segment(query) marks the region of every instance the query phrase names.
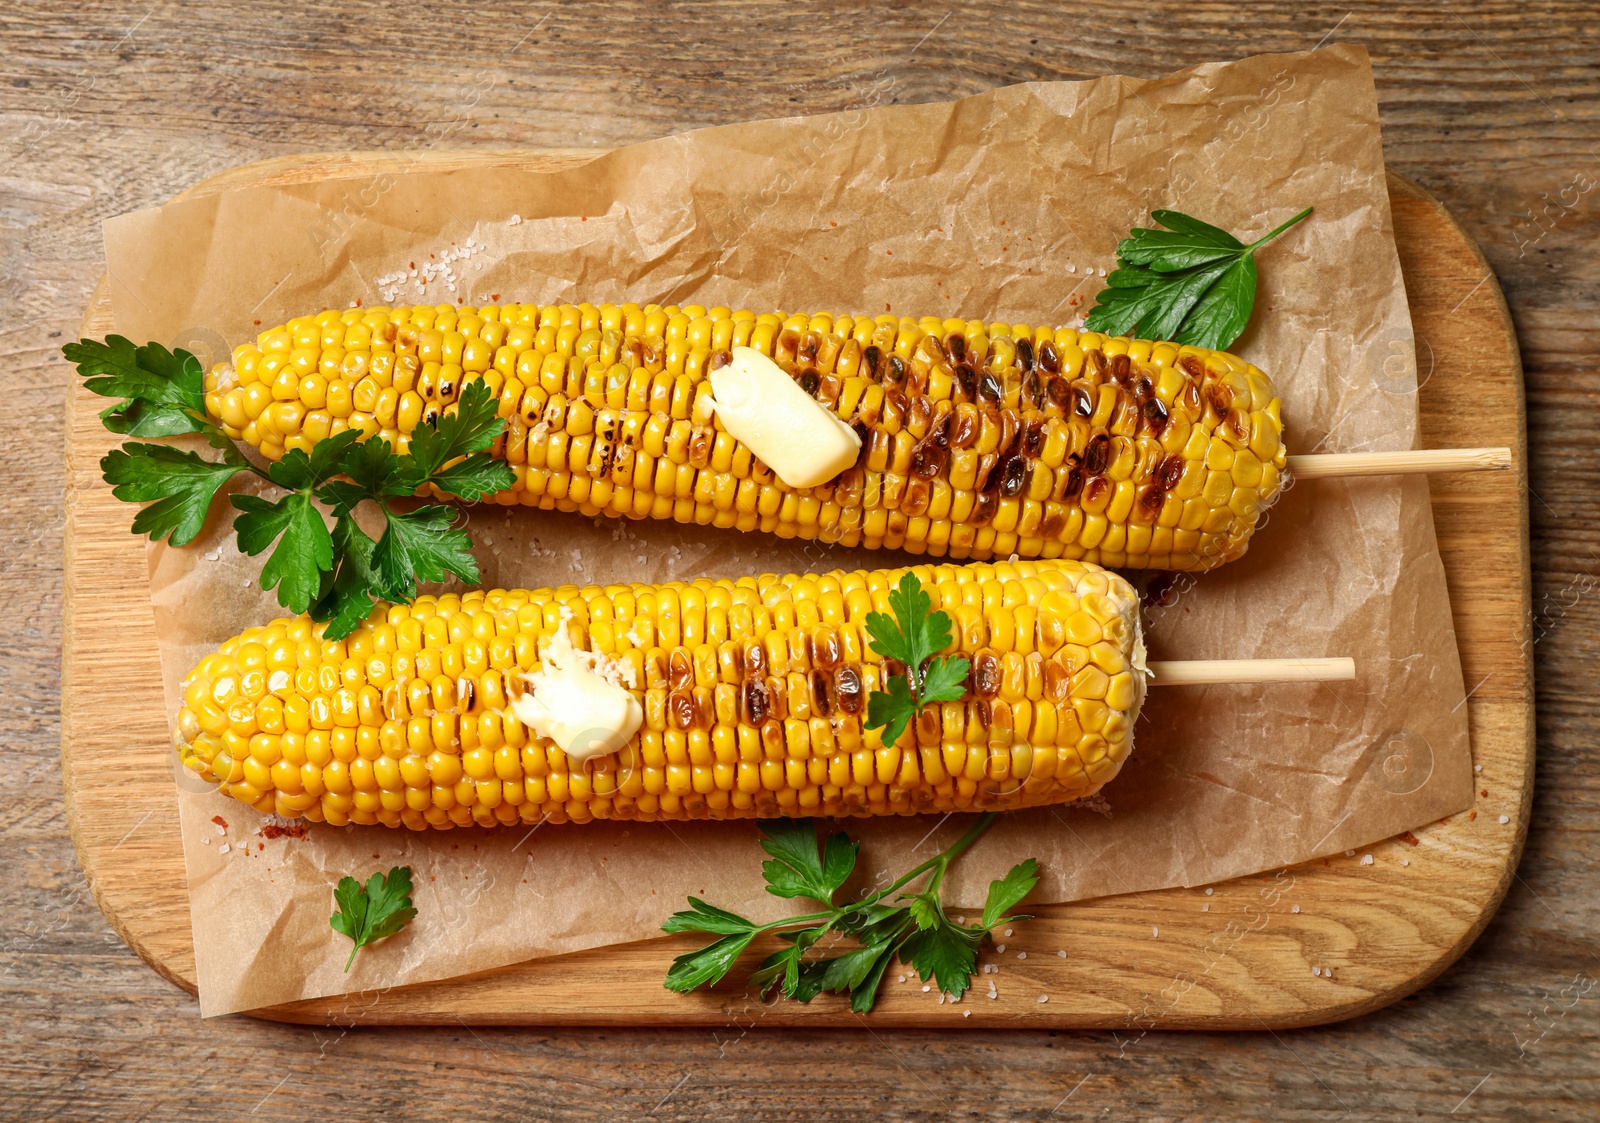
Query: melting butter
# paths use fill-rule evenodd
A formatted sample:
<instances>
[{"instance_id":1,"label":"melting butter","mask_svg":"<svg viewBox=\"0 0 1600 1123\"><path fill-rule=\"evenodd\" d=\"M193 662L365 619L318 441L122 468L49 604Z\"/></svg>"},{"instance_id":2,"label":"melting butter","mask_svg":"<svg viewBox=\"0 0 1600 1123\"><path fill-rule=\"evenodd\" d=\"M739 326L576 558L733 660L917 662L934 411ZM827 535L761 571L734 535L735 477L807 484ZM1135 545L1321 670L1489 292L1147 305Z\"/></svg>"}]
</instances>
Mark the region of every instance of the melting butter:
<instances>
[{"instance_id":1,"label":"melting butter","mask_svg":"<svg viewBox=\"0 0 1600 1123\"><path fill-rule=\"evenodd\" d=\"M731 363L710 372L714 411L723 428L752 451L787 486L798 489L819 486L855 464L862 446L858 434L825 406L813 398L772 360L751 347L734 347Z\"/></svg>"}]
</instances>

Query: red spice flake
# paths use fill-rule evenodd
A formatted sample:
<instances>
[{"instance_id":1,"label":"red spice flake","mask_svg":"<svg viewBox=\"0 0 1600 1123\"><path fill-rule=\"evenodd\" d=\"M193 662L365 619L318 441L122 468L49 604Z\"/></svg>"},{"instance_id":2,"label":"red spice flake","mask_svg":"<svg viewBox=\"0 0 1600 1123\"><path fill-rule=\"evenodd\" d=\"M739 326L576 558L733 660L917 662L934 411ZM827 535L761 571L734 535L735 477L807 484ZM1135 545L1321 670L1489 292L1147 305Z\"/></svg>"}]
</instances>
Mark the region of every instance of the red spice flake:
<instances>
[{"instance_id":1,"label":"red spice flake","mask_svg":"<svg viewBox=\"0 0 1600 1123\"><path fill-rule=\"evenodd\" d=\"M1486 788L1480 790L1480 795L1483 797L1487 797L1489 793Z\"/></svg>"},{"instance_id":2,"label":"red spice flake","mask_svg":"<svg viewBox=\"0 0 1600 1123\"><path fill-rule=\"evenodd\" d=\"M1068 301L1069 306L1076 307L1082 304L1082 296L1078 294L1072 294Z\"/></svg>"},{"instance_id":3,"label":"red spice flake","mask_svg":"<svg viewBox=\"0 0 1600 1123\"><path fill-rule=\"evenodd\" d=\"M408 262L408 268L413 270L417 267L414 261Z\"/></svg>"},{"instance_id":4,"label":"red spice flake","mask_svg":"<svg viewBox=\"0 0 1600 1123\"><path fill-rule=\"evenodd\" d=\"M258 832L262 837L273 840L285 837L304 839L308 833L302 824L294 823L287 826L283 826L276 824L268 824L260 828Z\"/></svg>"},{"instance_id":5,"label":"red spice flake","mask_svg":"<svg viewBox=\"0 0 1600 1123\"><path fill-rule=\"evenodd\" d=\"M253 326L260 326L262 322L259 318L253 321Z\"/></svg>"},{"instance_id":6,"label":"red spice flake","mask_svg":"<svg viewBox=\"0 0 1600 1123\"><path fill-rule=\"evenodd\" d=\"M892 256L892 250L887 250L886 253L888 256Z\"/></svg>"},{"instance_id":7,"label":"red spice flake","mask_svg":"<svg viewBox=\"0 0 1600 1123\"><path fill-rule=\"evenodd\" d=\"M1475 821L1477 814L1476 808L1469 812L1468 817L1468 821Z\"/></svg>"},{"instance_id":8,"label":"red spice flake","mask_svg":"<svg viewBox=\"0 0 1600 1123\"><path fill-rule=\"evenodd\" d=\"M891 306L889 302L885 302L885 311L887 312L891 311Z\"/></svg>"},{"instance_id":9,"label":"red spice flake","mask_svg":"<svg viewBox=\"0 0 1600 1123\"><path fill-rule=\"evenodd\" d=\"M258 851L264 851L264 842L258 844Z\"/></svg>"},{"instance_id":10,"label":"red spice flake","mask_svg":"<svg viewBox=\"0 0 1600 1123\"><path fill-rule=\"evenodd\" d=\"M464 304L464 297L458 297L458 305Z\"/></svg>"},{"instance_id":11,"label":"red spice flake","mask_svg":"<svg viewBox=\"0 0 1600 1123\"><path fill-rule=\"evenodd\" d=\"M491 295L491 301L499 302L501 293L495 293Z\"/></svg>"},{"instance_id":12,"label":"red spice flake","mask_svg":"<svg viewBox=\"0 0 1600 1123\"><path fill-rule=\"evenodd\" d=\"M211 821L225 830L229 828L229 824L220 814L212 817Z\"/></svg>"},{"instance_id":13,"label":"red spice flake","mask_svg":"<svg viewBox=\"0 0 1600 1123\"><path fill-rule=\"evenodd\" d=\"M355 299L355 306L359 307L363 304L360 298Z\"/></svg>"},{"instance_id":14,"label":"red spice flake","mask_svg":"<svg viewBox=\"0 0 1600 1123\"><path fill-rule=\"evenodd\" d=\"M838 224L836 221L830 220L830 227L836 228Z\"/></svg>"},{"instance_id":15,"label":"red spice flake","mask_svg":"<svg viewBox=\"0 0 1600 1123\"><path fill-rule=\"evenodd\" d=\"M1413 846L1418 846L1420 841L1411 831L1404 831L1395 837L1399 840Z\"/></svg>"}]
</instances>

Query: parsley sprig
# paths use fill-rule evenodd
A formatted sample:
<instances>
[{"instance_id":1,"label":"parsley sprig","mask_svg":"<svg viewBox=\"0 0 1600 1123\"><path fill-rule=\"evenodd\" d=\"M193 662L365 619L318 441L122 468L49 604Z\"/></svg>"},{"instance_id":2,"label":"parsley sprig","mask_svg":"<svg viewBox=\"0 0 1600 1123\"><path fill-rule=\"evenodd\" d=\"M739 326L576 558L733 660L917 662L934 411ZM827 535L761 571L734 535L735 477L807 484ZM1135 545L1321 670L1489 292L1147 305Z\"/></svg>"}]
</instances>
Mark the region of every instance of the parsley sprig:
<instances>
[{"instance_id":1,"label":"parsley sprig","mask_svg":"<svg viewBox=\"0 0 1600 1123\"><path fill-rule=\"evenodd\" d=\"M102 472L117 498L146 505L133 520L132 531L182 547L200 534L219 490L241 472L254 473L283 492L275 500L248 494L232 494L238 547L251 557L272 550L260 574L263 589L276 589L280 605L328 624L324 636L334 640L349 634L380 601L407 602L415 598L419 582L442 581L450 574L474 584L480 577L467 532L452 526L459 512L440 503L411 507L400 503L428 485L470 502L514 484L514 470L486 452L503 429L492 389L480 379L467 384L456 407L413 432L407 454L400 455L382 438L363 440L355 429L317 442L311 454L295 448L264 468L252 462L205 412L203 370L196 356L152 343L142 347L114 334L103 341L85 339L62 348L94 394L119 400L100 415L107 430L126 436L156 438L200 433L221 454L219 460L164 444L130 441L101 459ZM377 506L384 530L375 540L357 523L356 512L366 502Z\"/></svg>"},{"instance_id":2,"label":"parsley sprig","mask_svg":"<svg viewBox=\"0 0 1600 1123\"><path fill-rule=\"evenodd\" d=\"M338 911L328 918L332 927L352 940L354 944L344 969L347 974L357 953L362 947L400 932L418 913L409 896L413 888L410 867L398 866L390 869L387 875L375 872L365 886L349 875L341 879L334 891Z\"/></svg>"},{"instance_id":3,"label":"parsley sprig","mask_svg":"<svg viewBox=\"0 0 1600 1123\"><path fill-rule=\"evenodd\" d=\"M1038 883L1036 859L1028 858L990 885L980 920L969 926L951 920L940 898L941 883L949 866L991 826L997 813L985 813L954 844L884 888L855 901L835 905L836 896L854 870L859 844L840 831L820 840L811 819L762 821L763 848L772 859L762 864L768 892L783 898L805 897L826 905L825 909L761 925L690 896L689 909L674 914L662 929L667 932L703 932L721 937L704 948L676 957L664 981L667 988L682 993L719 982L757 936L773 932L786 946L766 957L749 979L766 996L775 991L804 1003L825 991L849 995L853 1012L864 1013L872 1008L888 965L897 958L911 966L923 981L933 979L941 991L959 999L969 987L978 949L996 926L1029 917L1009 913ZM807 954L832 932L840 938L829 956L812 958ZM906 889L913 881L927 877L919 891Z\"/></svg>"},{"instance_id":4,"label":"parsley sprig","mask_svg":"<svg viewBox=\"0 0 1600 1123\"><path fill-rule=\"evenodd\" d=\"M1133 228L1117 249L1119 268L1111 273L1084 325L1090 330L1113 335L1131 335L1217 349L1227 348L1243 333L1253 309L1258 275L1253 252L1312 214L1310 206L1248 246L1228 232L1177 211L1153 210L1152 219L1166 229Z\"/></svg>"},{"instance_id":5,"label":"parsley sprig","mask_svg":"<svg viewBox=\"0 0 1600 1123\"><path fill-rule=\"evenodd\" d=\"M882 742L887 746L895 743L924 704L961 699L970 665L965 658L935 657L937 653L951 644L953 622L944 611L930 611L933 603L914 573L906 572L888 598L893 617L878 612L868 613L866 620L870 648L884 658L896 660L905 666L906 674L889 676L885 681L886 691L873 691L868 698L866 729L883 729Z\"/></svg>"}]
</instances>

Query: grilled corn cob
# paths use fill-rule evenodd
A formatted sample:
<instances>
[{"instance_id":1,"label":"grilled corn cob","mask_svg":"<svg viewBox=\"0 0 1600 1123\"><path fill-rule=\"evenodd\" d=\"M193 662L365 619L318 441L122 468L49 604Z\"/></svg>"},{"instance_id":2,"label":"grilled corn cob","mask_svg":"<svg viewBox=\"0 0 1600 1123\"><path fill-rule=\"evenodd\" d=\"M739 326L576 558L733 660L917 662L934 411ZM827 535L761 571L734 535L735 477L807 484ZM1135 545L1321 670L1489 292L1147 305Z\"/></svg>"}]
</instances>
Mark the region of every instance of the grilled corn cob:
<instances>
[{"instance_id":1,"label":"grilled corn cob","mask_svg":"<svg viewBox=\"0 0 1600 1123\"><path fill-rule=\"evenodd\" d=\"M888 593L904 570L527 591L481 591L420 598L410 607L382 606L344 641L325 641L305 616L251 629L203 659L186 681L175 744L184 763L228 794L264 811L322 821L422 828L610 819L661 820L797 815L870 815L1027 807L1088 796L1113 777L1128 754L1144 686L1137 597L1121 576L1071 560L915 568L933 603L952 617L953 648L972 663L964 700L927 705L894 745L863 729L867 699L888 674L905 673L870 650L864 628L867 612L888 612ZM642 703L644 722L622 750L578 765L518 721L512 706L541 659L540 641L564 626L574 644L604 655Z\"/></svg>"},{"instance_id":2,"label":"grilled corn cob","mask_svg":"<svg viewBox=\"0 0 1600 1123\"><path fill-rule=\"evenodd\" d=\"M416 425L452 407L466 381L483 378L495 389L508 430L494 450L515 468L516 484L493 501L612 516L653 517L957 558L1065 557L1114 566L1204 571L1243 554L1260 512L1276 498L1285 462L1278 397L1262 372L1227 353L1043 327L955 320L730 312L726 308L580 305L327 310L266 331L207 374L207 408L229 433L275 458L351 427L404 447ZM728 362L734 346L751 346L774 360L863 439L859 462L825 485L790 489L719 425L710 404L708 371Z\"/></svg>"}]
</instances>

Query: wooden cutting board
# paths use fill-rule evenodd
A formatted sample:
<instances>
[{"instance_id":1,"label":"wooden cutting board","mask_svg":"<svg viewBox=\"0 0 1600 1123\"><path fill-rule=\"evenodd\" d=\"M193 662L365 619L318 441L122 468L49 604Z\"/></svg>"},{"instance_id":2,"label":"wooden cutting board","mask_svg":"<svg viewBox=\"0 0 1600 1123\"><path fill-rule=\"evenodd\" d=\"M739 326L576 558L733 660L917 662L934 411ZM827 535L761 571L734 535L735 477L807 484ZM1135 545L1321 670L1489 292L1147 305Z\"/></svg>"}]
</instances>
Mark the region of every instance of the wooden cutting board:
<instances>
[{"instance_id":1,"label":"wooden cutting board","mask_svg":"<svg viewBox=\"0 0 1600 1123\"><path fill-rule=\"evenodd\" d=\"M1475 939L1503 898L1525 839L1534 763L1524 409L1520 360L1504 299L1480 252L1433 198L1411 182L1390 175L1393 216L1419 347L1421 442L1424 447L1512 446L1517 471L1431 480L1434 517L1448 580L1468 697L1474 763L1481 768L1475 810L1368 849L1382 860L1362 866L1359 856L1316 861L1291 869L1277 884L1292 878L1299 912L1278 901L1272 875L1246 877L1207 889L1172 889L1042 908L1025 935L1032 949L1071 949L1070 959L1039 951L1024 962L1007 955L1001 975L983 978L970 997L957 1006L891 976L870 1022L873 1027L975 1025L1131 1029L1279 1028L1337 1021L1399 1000L1439 974ZM188 901L143 544L128 532L129 511L100 480L98 461L113 441L97 422L103 402L74 385L68 403L61 773L69 824L88 886L121 937L170 981L193 992L196 986ZM262 1017L308 1023L753 1024L852 1025L861 1023L840 998L764 1006L753 997L727 991L671 995L660 984L670 958L692 945L692 938L661 938L513 966L455 980L296 1003L256 1012ZM394 164L392 153L301 156L242 166L197 184L185 196L245 185L370 176ZM407 157L408 167L511 166L543 171L587 161L595 152L418 153ZM112 328L108 286L102 278L83 322L83 335L102 337ZM987 978L996 978L1001 998L984 998Z\"/></svg>"}]
</instances>

